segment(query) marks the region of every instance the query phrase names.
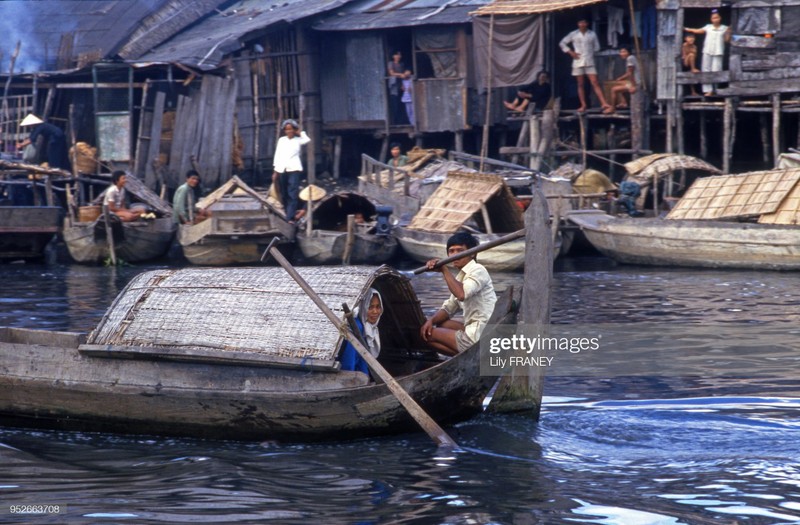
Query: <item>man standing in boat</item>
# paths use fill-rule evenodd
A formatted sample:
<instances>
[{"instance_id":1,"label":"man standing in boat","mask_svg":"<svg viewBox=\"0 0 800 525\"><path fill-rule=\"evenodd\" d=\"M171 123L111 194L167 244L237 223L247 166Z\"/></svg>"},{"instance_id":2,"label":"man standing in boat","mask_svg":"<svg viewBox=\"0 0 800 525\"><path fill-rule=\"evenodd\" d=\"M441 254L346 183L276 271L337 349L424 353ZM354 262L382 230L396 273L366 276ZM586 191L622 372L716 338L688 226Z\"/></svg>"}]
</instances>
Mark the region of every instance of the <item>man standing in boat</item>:
<instances>
[{"instance_id":1,"label":"man standing in boat","mask_svg":"<svg viewBox=\"0 0 800 525\"><path fill-rule=\"evenodd\" d=\"M476 255L456 259L452 264L460 272L455 277L444 265L436 269L437 258L427 262L427 269L441 272L451 294L439 310L424 323L420 332L422 339L438 351L449 356L455 356L479 341L481 334L488 322L493 311L497 298L488 272L485 267L477 262ZM447 256L454 256L478 245L477 239L469 233L459 232L449 238L447 244ZM464 313L464 322L454 321L451 317L460 310Z\"/></svg>"}]
</instances>

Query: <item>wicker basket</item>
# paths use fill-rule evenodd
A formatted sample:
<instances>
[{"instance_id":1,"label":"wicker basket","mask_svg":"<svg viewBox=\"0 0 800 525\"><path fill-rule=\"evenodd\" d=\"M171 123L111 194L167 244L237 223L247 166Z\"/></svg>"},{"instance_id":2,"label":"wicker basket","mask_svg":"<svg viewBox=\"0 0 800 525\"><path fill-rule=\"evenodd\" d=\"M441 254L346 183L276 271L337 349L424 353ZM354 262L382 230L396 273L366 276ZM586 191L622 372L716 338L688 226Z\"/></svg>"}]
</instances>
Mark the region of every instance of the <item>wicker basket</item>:
<instances>
[{"instance_id":1,"label":"wicker basket","mask_svg":"<svg viewBox=\"0 0 800 525\"><path fill-rule=\"evenodd\" d=\"M100 215L102 211L102 207L97 205L92 206L83 206L79 207L78 212L78 222L91 222L97 219Z\"/></svg>"},{"instance_id":2,"label":"wicker basket","mask_svg":"<svg viewBox=\"0 0 800 525\"><path fill-rule=\"evenodd\" d=\"M74 147L70 149L70 158L73 159L73 148L75 151L74 156L76 167L78 172L88 174L95 173L97 169L97 148L89 146L86 142L78 142Z\"/></svg>"}]
</instances>

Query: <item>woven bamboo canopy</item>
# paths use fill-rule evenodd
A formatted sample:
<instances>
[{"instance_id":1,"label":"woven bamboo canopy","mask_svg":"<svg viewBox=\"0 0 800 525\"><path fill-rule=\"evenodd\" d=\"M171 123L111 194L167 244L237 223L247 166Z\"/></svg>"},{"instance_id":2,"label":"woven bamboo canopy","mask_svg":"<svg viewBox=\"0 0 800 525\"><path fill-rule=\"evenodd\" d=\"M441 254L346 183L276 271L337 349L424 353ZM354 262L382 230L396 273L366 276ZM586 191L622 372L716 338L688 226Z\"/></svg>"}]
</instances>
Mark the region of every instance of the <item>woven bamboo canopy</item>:
<instances>
[{"instance_id":1,"label":"woven bamboo canopy","mask_svg":"<svg viewBox=\"0 0 800 525\"><path fill-rule=\"evenodd\" d=\"M484 217L488 215L494 233L505 233L515 231L524 227L522 211L517 205L513 196L502 177L498 175L477 173L457 172L450 172L444 182L435 190L412 220L409 229L440 233L455 233L470 219L474 219L479 228L486 230Z\"/></svg>"},{"instance_id":2,"label":"woven bamboo canopy","mask_svg":"<svg viewBox=\"0 0 800 525\"><path fill-rule=\"evenodd\" d=\"M155 347L166 350L206 349L252 353L267 362L296 360L301 365L317 359L336 369L335 359L343 339L342 335L282 268L262 268L246 268L158 270L141 274L131 281L116 299L88 340L89 344L117 347ZM342 302L353 308L358 305L369 287L374 287L383 295L384 313L379 324L382 341L408 341L425 321L418 300L408 278L386 266L378 267L304 267L297 270L334 312L342 313Z\"/></svg>"},{"instance_id":3,"label":"woven bamboo canopy","mask_svg":"<svg viewBox=\"0 0 800 525\"><path fill-rule=\"evenodd\" d=\"M624 165L629 175L629 178L643 185L651 183L654 177L658 177L665 174L679 170L699 170L717 174L721 173L719 169L703 160L692 156L676 154L663 153L649 155L629 162Z\"/></svg>"},{"instance_id":4,"label":"woven bamboo canopy","mask_svg":"<svg viewBox=\"0 0 800 525\"><path fill-rule=\"evenodd\" d=\"M607 1L608 0L495 0L495 1L474 11L471 14L479 16L498 15L522 15L539 14L569 9L576 8Z\"/></svg>"},{"instance_id":5,"label":"woven bamboo canopy","mask_svg":"<svg viewBox=\"0 0 800 525\"><path fill-rule=\"evenodd\" d=\"M209 208L220 201L227 196L233 195L240 196L249 196L255 202L272 211L276 211L266 197L259 194L237 176L234 175L232 178L198 202L197 207L204 210Z\"/></svg>"},{"instance_id":6,"label":"woven bamboo canopy","mask_svg":"<svg viewBox=\"0 0 800 525\"><path fill-rule=\"evenodd\" d=\"M696 180L666 218L671 219L719 219L746 218L762 216L764 222L775 224L795 224L800 203L800 192L797 188L800 180L800 168L798 169L763 171L734 175L709 177Z\"/></svg>"}]
</instances>

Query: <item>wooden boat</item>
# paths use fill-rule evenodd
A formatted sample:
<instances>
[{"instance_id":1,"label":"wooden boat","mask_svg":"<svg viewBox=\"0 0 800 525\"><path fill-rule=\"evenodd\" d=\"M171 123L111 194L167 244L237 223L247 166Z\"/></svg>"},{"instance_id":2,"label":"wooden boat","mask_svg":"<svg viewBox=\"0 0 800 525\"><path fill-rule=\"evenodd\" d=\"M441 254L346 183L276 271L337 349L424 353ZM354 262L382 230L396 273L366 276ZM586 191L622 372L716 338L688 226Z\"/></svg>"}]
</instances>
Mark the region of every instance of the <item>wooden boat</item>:
<instances>
[{"instance_id":1,"label":"wooden boat","mask_svg":"<svg viewBox=\"0 0 800 525\"><path fill-rule=\"evenodd\" d=\"M62 212L62 208L55 206L0 206L0 259L37 259L43 257L45 248L48 244L60 230Z\"/></svg>"},{"instance_id":2,"label":"wooden boat","mask_svg":"<svg viewBox=\"0 0 800 525\"><path fill-rule=\"evenodd\" d=\"M304 257L314 264L381 264L391 259L397 251L398 243L392 234L389 219L391 207L377 207L365 196L355 192L338 192L325 197L315 204L312 213L313 227L309 235L305 216L298 224L296 239ZM348 214L361 219L355 219L352 225L352 231L348 232Z\"/></svg>"},{"instance_id":3,"label":"wooden boat","mask_svg":"<svg viewBox=\"0 0 800 525\"><path fill-rule=\"evenodd\" d=\"M259 194L236 176L234 177L198 203L198 208L212 212L210 218L196 224L180 225L178 232L178 240L184 255L191 264L213 266L258 263L265 249L275 236L287 242L293 239L294 229L263 195Z\"/></svg>"},{"instance_id":4,"label":"wooden boat","mask_svg":"<svg viewBox=\"0 0 800 525\"><path fill-rule=\"evenodd\" d=\"M592 245L603 254L621 263L670 266L684 266L770 270L800 270L800 227L788 225L730 222L718 220L682 220L627 218L614 217L599 211L573 211L568 216L569 220L578 226Z\"/></svg>"},{"instance_id":5,"label":"wooden boat","mask_svg":"<svg viewBox=\"0 0 800 525\"><path fill-rule=\"evenodd\" d=\"M164 269L141 274L128 283L91 334L0 328L0 423L26 426L252 440L277 439L306 440L341 439L419 429L385 384L375 384L360 372L342 371L336 359L343 337L280 267L246 268ZM384 313L380 323L382 346L380 362L433 418L443 424L463 420L482 411L482 402L497 378L480 375L478 345L445 362L430 350L424 350L417 333L425 318L408 278L389 267L301 267L301 274L335 312L342 313L342 303L356 305L371 286L383 295ZM509 293L499 299L487 335L499 325L513 323L515 318Z\"/></svg>"},{"instance_id":6,"label":"wooden boat","mask_svg":"<svg viewBox=\"0 0 800 525\"><path fill-rule=\"evenodd\" d=\"M446 244L449 237L458 231L468 231L474 234L481 243L493 240L524 227L523 213L501 176L489 174L451 172L446 179L426 202L408 226L396 228L395 234L406 253L416 260L422 262L446 256ZM525 240L519 239L481 253L477 260L490 271L516 271L523 268L525 259Z\"/></svg>"},{"instance_id":7,"label":"wooden boat","mask_svg":"<svg viewBox=\"0 0 800 525\"><path fill-rule=\"evenodd\" d=\"M112 232L116 257L128 263L142 262L160 257L167 253L174 237L177 227L173 221L171 207L138 179L132 175L127 175L125 188L129 195L148 206L157 214L157 218L148 220L142 219L130 222L122 222L114 215L110 214L110 231ZM71 211L64 220L63 237L71 257L78 263L100 263L110 258L110 250L105 219L102 214L90 220ZM101 202L104 193L95 200Z\"/></svg>"}]
</instances>

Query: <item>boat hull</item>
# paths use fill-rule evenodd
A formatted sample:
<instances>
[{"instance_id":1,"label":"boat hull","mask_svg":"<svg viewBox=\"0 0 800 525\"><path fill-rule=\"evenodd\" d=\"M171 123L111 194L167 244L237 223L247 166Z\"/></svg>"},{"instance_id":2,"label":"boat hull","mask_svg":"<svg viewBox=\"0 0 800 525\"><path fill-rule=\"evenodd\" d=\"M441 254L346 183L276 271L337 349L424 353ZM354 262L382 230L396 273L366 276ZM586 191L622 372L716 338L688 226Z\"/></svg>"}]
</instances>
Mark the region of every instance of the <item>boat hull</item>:
<instances>
[{"instance_id":1,"label":"boat hull","mask_svg":"<svg viewBox=\"0 0 800 525\"><path fill-rule=\"evenodd\" d=\"M304 232L298 232L296 240L305 258L315 264L342 264L345 253L347 240L347 233L343 232L324 230L313 230L311 236L307 236ZM395 255L398 247L398 241L391 235L380 235L356 233L349 259L350 264L361 264L378 265L388 261Z\"/></svg>"},{"instance_id":2,"label":"boat hull","mask_svg":"<svg viewBox=\"0 0 800 525\"><path fill-rule=\"evenodd\" d=\"M83 334L4 328L0 329L0 359L4 364L0 378L0 420L7 424L53 428L248 440L276 439L309 441L342 439L415 430L418 426L384 384L364 384L367 378L359 372L321 371L164 360L124 359L86 355L77 350ZM482 401L497 378L479 375L479 345L463 353L419 372L396 378L401 385L433 418L443 424L465 420L482 410ZM508 315L503 321L514 322Z\"/></svg>"},{"instance_id":3,"label":"boat hull","mask_svg":"<svg viewBox=\"0 0 800 525\"><path fill-rule=\"evenodd\" d=\"M35 259L43 257L45 247L60 230L62 209L58 207L32 206L0 206L0 259Z\"/></svg>"},{"instance_id":4,"label":"boat hull","mask_svg":"<svg viewBox=\"0 0 800 525\"><path fill-rule=\"evenodd\" d=\"M434 258L442 258L446 256L446 243L451 234L423 232L404 228L395 228L395 233L402 247L410 257L420 262L425 262ZM490 271L519 271L523 269L525 260L525 239L521 238L490 249L480 253L477 260ZM494 240L502 236L501 234L474 234L481 244Z\"/></svg>"},{"instance_id":5,"label":"boat hull","mask_svg":"<svg viewBox=\"0 0 800 525\"><path fill-rule=\"evenodd\" d=\"M176 226L170 217L147 221L141 220L132 222L122 223L124 238L121 242L115 242L115 251L117 258L132 263L145 261L158 258L166 254L175 234ZM64 226L63 234L65 243L72 258L78 263L99 263L109 258L110 252L106 239L98 239L95 235L95 222L85 223L76 222L70 223L68 218Z\"/></svg>"},{"instance_id":6,"label":"boat hull","mask_svg":"<svg viewBox=\"0 0 800 525\"><path fill-rule=\"evenodd\" d=\"M616 218L599 212L589 213L572 212L569 217L572 222L579 226L590 243L603 254L621 263L650 265L770 270L800 270L800 228L794 226L708 221Z\"/></svg>"}]
</instances>

